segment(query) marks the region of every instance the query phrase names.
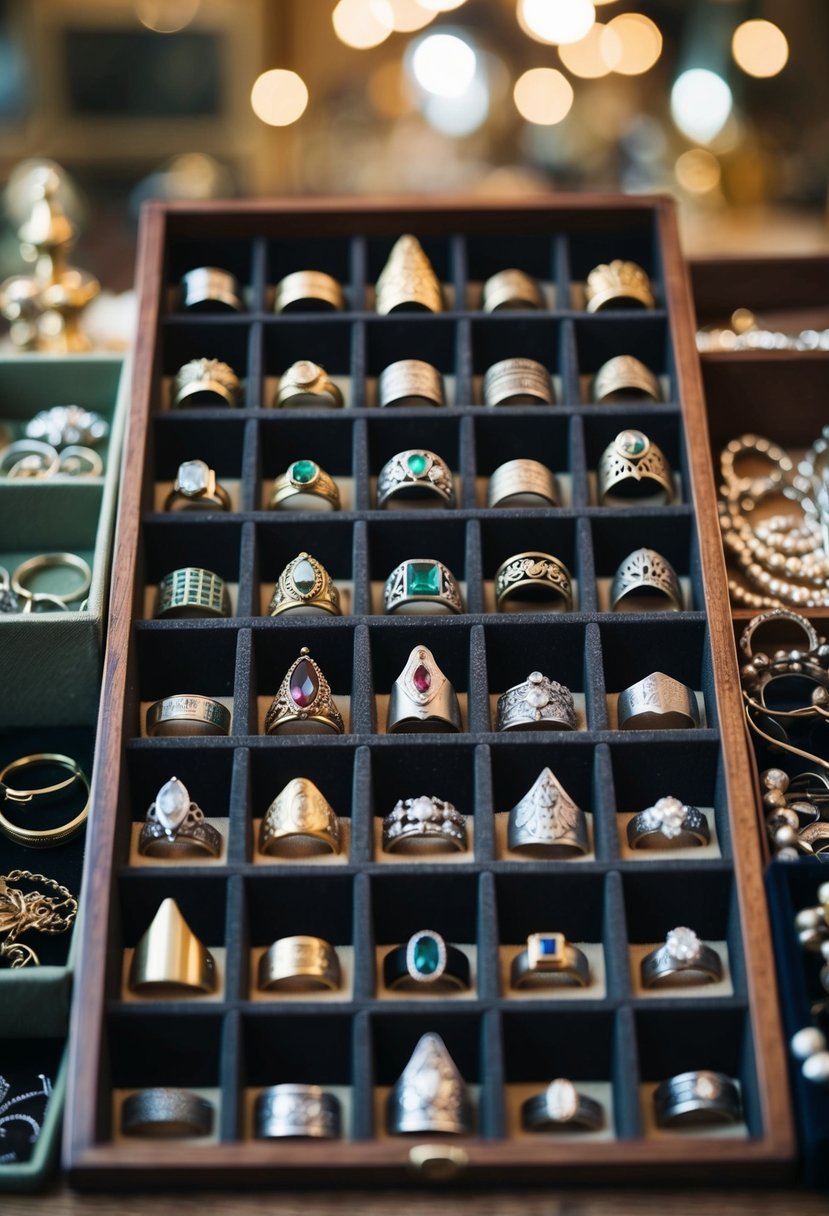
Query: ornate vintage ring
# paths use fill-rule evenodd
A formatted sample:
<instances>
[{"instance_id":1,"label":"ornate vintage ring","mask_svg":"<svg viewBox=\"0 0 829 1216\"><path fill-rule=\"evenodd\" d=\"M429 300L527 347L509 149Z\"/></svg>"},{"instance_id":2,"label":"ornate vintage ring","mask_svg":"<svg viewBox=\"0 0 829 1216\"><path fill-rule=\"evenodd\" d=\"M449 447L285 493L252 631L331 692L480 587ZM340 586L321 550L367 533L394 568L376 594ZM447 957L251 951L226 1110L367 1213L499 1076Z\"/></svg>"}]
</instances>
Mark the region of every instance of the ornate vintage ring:
<instances>
[{"instance_id":1,"label":"ornate vintage ring","mask_svg":"<svg viewBox=\"0 0 829 1216\"><path fill-rule=\"evenodd\" d=\"M421 930L411 936L406 943L399 945L388 952L383 961L384 986L391 990L427 993L461 991L468 990L470 985L470 968L468 956L456 947L446 943L441 935L432 930Z\"/></svg>"},{"instance_id":2,"label":"ornate vintage ring","mask_svg":"<svg viewBox=\"0 0 829 1216\"><path fill-rule=\"evenodd\" d=\"M279 386L272 403L274 408L310 407L315 408L342 408L344 404L342 392L336 384L331 380L323 367L307 359L295 361L280 378Z\"/></svg>"},{"instance_id":3,"label":"ornate vintage ring","mask_svg":"<svg viewBox=\"0 0 829 1216\"><path fill-rule=\"evenodd\" d=\"M270 804L261 823L258 846L260 852L267 855L292 857L326 853L339 854L342 843L340 825L334 810L314 783L308 778L292 778Z\"/></svg>"},{"instance_id":4,"label":"ornate vintage ring","mask_svg":"<svg viewBox=\"0 0 829 1216\"><path fill-rule=\"evenodd\" d=\"M219 701L197 694L174 694L158 700L151 704L146 711L146 734L151 737L176 737L229 735L231 726L231 711Z\"/></svg>"},{"instance_id":5,"label":"ornate vintage ring","mask_svg":"<svg viewBox=\"0 0 829 1216\"><path fill-rule=\"evenodd\" d=\"M88 594L92 580L91 566L82 558L70 552L54 552L35 556L18 565L11 579L11 589L24 600L33 600L48 598L64 606L82 599ZM72 591L60 593L53 591L46 597L33 592L26 584L44 570L57 569L74 571L81 575L81 582Z\"/></svg>"},{"instance_id":6,"label":"ornate vintage ring","mask_svg":"<svg viewBox=\"0 0 829 1216\"><path fill-rule=\"evenodd\" d=\"M658 379L650 369L638 359L630 355L618 355L605 362L597 371L592 381L592 399L596 404L611 403L644 397L658 403L662 396Z\"/></svg>"},{"instance_id":7,"label":"ornate vintage ring","mask_svg":"<svg viewBox=\"0 0 829 1216\"><path fill-rule=\"evenodd\" d=\"M341 973L339 959L335 949L325 940L315 936L296 935L277 939L260 958L258 970L258 988L263 991L337 991L341 985Z\"/></svg>"},{"instance_id":8,"label":"ornate vintage ring","mask_svg":"<svg viewBox=\"0 0 829 1216\"><path fill-rule=\"evenodd\" d=\"M206 854L217 859L222 853L222 836L212 825L206 822L203 811L190 797L189 791L179 779L172 777L159 790L149 808L139 836L138 849L140 854L152 857L175 858Z\"/></svg>"},{"instance_id":9,"label":"ornate vintage ring","mask_svg":"<svg viewBox=\"0 0 829 1216\"><path fill-rule=\"evenodd\" d=\"M565 565L553 555L539 551L525 551L508 558L498 567L494 579L497 610L503 612L535 611L561 607L566 612L572 610L573 602L571 577Z\"/></svg>"},{"instance_id":10,"label":"ornate vintage ring","mask_svg":"<svg viewBox=\"0 0 829 1216\"><path fill-rule=\"evenodd\" d=\"M377 384L378 404L381 408L395 407L442 406L446 404L443 378L439 370L427 361L411 358L396 361L385 367L380 373Z\"/></svg>"},{"instance_id":11,"label":"ornate vintage ring","mask_svg":"<svg viewBox=\"0 0 829 1216\"><path fill-rule=\"evenodd\" d=\"M267 616L276 617L287 613L306 614L341 615L339 593L333 581L323 565L308 553L303 551L289 563L280 574L268 607Z\"/></svg>"},{"instance_id":12,"label":"ornate vintage ring","mask_svg":"<svg viewBox=\"0 0 829 1216\"><path fill-rule=\"evenodd\" d=\"M335 481L316 462L306 459L302 459L293 462L284 473L276 477L268 505L269 510L339 511L340 507L340 494Z\"/></svg>"},{"instance_id":13,"label":"ornate vintage ring","mask_svg":"<svg viewBox=\"0 0 829 1216\"><path fill-rule=\"evenodd\" d=\"M193 459L181 463L178 467L173 487L164 500L164 510L169 512L191 510L207 510L232 511L232 504L228 494L218 481L214 470L209 467L205 461L198 459Z\"/></svg>"},{"instance_id":14,"label":"ornate vintage ring","mask_svg":"<svg viewBox=\"0 0 829 1216\"><path fill-rule=\"evenodd\" d=\"M564 986L588 987L591 981L589 961L583 951L567 942L564 934L556 932L536 932L527 937L527 947L513 958L510 971L510 983L514 989Z\"/></svg>"},{"instance_id":15,"label":"ornate vintage ring","mask_svg":"<svg viewBox=\"0 0 829 1216\"><path fill-rule=\"evenodd\" d=\"M587 854L590 848L586 817L549 768L545 767L529 790L509 812L507 844L511 851L522 852L532 856L557 857L569 857Z\"/></svg>"},{"instance_id":16,"label":"ornate vintage ring","mask_svg":"<svg viewBox=\"0 0 829 1216\"><path fill-rule=\"evenodd\" d=\"M265 720L265 734L344 733L344 724L339 710L332 696L330 687L320 668L312 658L308 647L302 647L299 656L288 670L267 712Z\"/></svg>"},{"instance_id":17,"label":"ornate vintage ring","mask_svg":"<svg viewBox=\"0 0 829 1216\"><path fill-rule=\"evenodd\" d=\"M484 312L491 313L498 311L522 309L537 310L546 308L546 300L538 282L530 275L520 269L509 268L500 271L488 278L483 285L481 307Z\"/></svg>"},{"instance_id":18,"label":"ornate vintage ring","mask_svg":"<svg viewBox=\"0 0 829 1216\"><path fill-rule=\"evenodd\" d=\"M409 500L430 500L435 506L454 507L455 499L453 476L448 466L443 459L434 453L425 449L411 449L395 454L380 470L377 483L377 507L381 508Z\"/></svg>"},{"instance_id":19,"label":"ornate vintage ring","mask_svg":"<svg viewBox=\"0 0 829 1216\"><path fill-rule=\"evenodd\" d=\"M242 385L233 368L220 360L209 358L196 358L182 365L175 374L172 387L171 404L172 409L221 405L234 408L240 405L242 396Z\"/></svg>"},{"instance_id":20,"label":"ornate vintage ring","mask_svg":"<svg viewBox=\"0 0 829 1216\"><path fill-rule=\"evenodd\" d=\"M164 576L159 585L154 614L156 618L185 618L226 617L231 615L231 605L229 593L223 579L214 572L198 567L185 567L173 571Z\"/></svg>"},{"instance_id":21,"label":"ornate vintage ring","mask_svg":"<svg viewBox=\"0 0 829 1216\"><path fill-rule=\"evenodd\" d=\"M512 357L500 361L490 366L484 374L482 387L483 403L488 406L552 404L555 400L550 372L543 364L530 358Z\"/></svg>"},{"instance_id":22,"label":"ornate vintage ring","mask_svg":"<svg viewBox=\"0 0 829 1216\"><path fill-rule=\"evenodd\" d=\"M648 988L710 983L720 981L723 975L722 961L717 951L702 942L694 931L686 927L678 927L669 931L664 944L646 955L641 962L640 970L643 987Z\"/></svg>"},{"instance_id":23,"label":"ornate vintage ring","mask_svg":"<svg viewBox=\"0 0 829 1216\"><path fill-rule=\"evenodd\" d=\"M569 1079L557 1078L540 1093L532 1096L523 1102L521 1108L521 1120L524 1130L535 1133L541 1132L577 1130L598 1131L604 1127L606 1121L604 1107L596 1100L579 1092Z\"/></svg>"},{"instance_id":24,"label":"ornate vintage ring","mask_svg":"<svg viewBox=\"0 0 829 1216\"><path fill-rule=\"evenodd\" d=\"M155 1139L180 1138L211 1135L213 1128L215 1111L212 1103L201 1096L180 1088L162 1087L153 1087L140 1090L126 1097L121 1106L121 1131L123 1135L138 1136Z\"/></svg>"},{"instance_id":25,"label":"ornate vintage ring","mask_svg":"<svg viewBox=\"0 0 829 1216\"><path fill-rule=\"evenodd\" d=\"M324 272L315 270L300 270L287 275L275 286L274 311L278 313L297 311L342 311L345 307L345 299L341 284L332 276Z\"/></svg>"},{"instance_id":26,"label":"ornate vintage ring","mask_svg":"<svg viewBox=\"0 0 829 1216\"><path fill-rule=\"evenodd\" d=\"M385 582L383 600L385 613L390 614L433 615L463 613L464 607L459 586L454 576L447 566L438 560L421 558L417 559L412 558L402 562L394 569Z\"/></svg>"},{"instance_id":27,"label":"ornate vintage ring","mask_svg":"<svg viewBox=\"0 0 829 1216\"><path fill-rule=\"evenodd\" d=\"M387 1108L387 1129L391 1135L424 1134L447 1134L462 1135L471 1134L473 1127L473 1109L466 1084L440 1036L430 1031L420 1038L409 1061L389 1094Z\"/></svg>"},{"instance_id":28,"label":"ornate vintage ring","mask_svg":"<svg viewBox=\"0 0 829 1216\"><path fill-rule=\"evenodd\" d=\"M697 847L710 844L710 829L707 816L697 808L683 803L672 795L660 798L650 807L634 816L627 824L627 837L629 846L633 849L658 849Z\"/></svg>"},{"instance_id":29,"label":"ornate vintage ring","mask_svg":"<svg viewBox=\"0 0 829 1216\"><path fill-rule=\"evenodd\" d=\"M411 234L402 234L395 243L376 282L376 311L383 316L396 311L427 311L437 313L443 311L444 303L441 285L429 259L417 238Z\"/></svg>"},{"instance_id":30,"label":"ornate vintage ring","mask_svg":"<svg viewBox=\"0 0 829 1216\"><path fill-rule=\"evenodd\" d=\"M655 308L655 300L648 274L636 263L630 260L616 259L609 263L597 265L588 275L585 286L586 311L592 313L608 309Z\"/></svg>"},{"instance_id":31,"label":"ornate vintage ring","mask_svg":"<svg viewBox=\"0 0 829 1216\"><path fill-rule=\"evenodd\" d=\"M653 1092L654 1112L657 1124L661 1127L673 1127L695 1125L739 1123L742 1117L742 1105L737 1081L720 1072L705 1070L694 1070L675 1075L661 1082Z\"/></svg>"},{"instance_id":32,"label":"ornate vintage ring","mask_svg":"<svg viewBox=\"0 0 829 1216\"><path fill-rule=\"evenodd\" d=\"M175 900L167 897L161 903L150 925L136 945L131 964L128 983L131 990L141 994L172 995L215 992L219 983L215 958L194 933L183 916Z\"/></svg>"},{"instance_id":33,"label":"ornate vintage ring","mask_svg":"<svg viewBox=\"0 0 829 1216\"><path fill-rule=\"evenodd\" d=\"M270 1087L257 1096L254 1108L255 1132L257 1139L303 1138L308 1139L338 1139L342 1133L341 1104L336 1096L315 1085L282 1083Z\"/></svg>"},{"instance_id":34,"label":"ornate vintage ring","mask_svg":"<svg viewBox=\"0 0 829 1216\"><path fill-rule=\"evenodd\" d=\"M189 311L239 311L243 310L242 292L236 276L232 272L216 267L204 266L191 269L181 277L181 303L183 308Z\"/></svg>"},{"instance_id":35,"label":"ornate vintage ring","mask_svg":"<svg viewBox=\"0 0 829 1216\"><path fill-rule=\"evenodd\" d=\"M25 433L28 438L39 440L58 449L70 446L80 445L95 448L109 435L109 424L100 414L75 404L69 404L51 407L36 414L25 426Z\"/></svg>"},{"instance_id":36,"label":"ornate vintage ring","mask_svg":"<svg viewBox=\"0 0 829 1216\"><path fill-rule=\"evenodd\" d=\"M599 505L617 506L630 504L631 500L659 495L661 503L669 504L674 501L675 489L671 469L661 450L641 431L631 428L619 432L615 438L605 449L600 458L597 472Z\"/></svg>"},{"instance_id":37,"label":"ornate vintage ring","mask_svg":"<svg viewBox=\"0 0 829 1216\"><path fill-rule=\"evenodd\" d=\"M540 462L527 458L518 458L504 463L496 468L490 476L488 488L488 504L489 508L502 507L516 508L521 507L534 509L561 505L555 476L549 468Z\"/></svg>"},{"instance_id":38,"label":"ornate vintage ring","mask_svg":"<svg viewBox=\"0 0 829 1216\"><path fill-rule=\"evenodd\" d=\"M28 438L12 442L0 452L0 476L12 479L43 479L54 475L59 471L60 457L55 447L39 440Z\"/></svg>"},{"instance_id":39,"label":"ornate vintage ring","mask_svg":"<svg viewBox=\"0 0 829 1216\"><path fill-rule=\"evenodd\" d=\"M611 611L618 611L628 598L639 598L667 602L668 607L677 611L683 611L683 596L680 581L673 567L668 560L653 549L642 547L633 551L619 564L612 581L610 593Z\"/></svg>"},{"instance_id":40,"label":"ornate vintage ring","mask_svg":"<svg viewBox=\"0 0 829 1216\"><path fill-rule=\"evenodd\" d=\"M617 711L619 730L641 729L646 730L691 729L700 727L700 716L696 695L690 687L661 672L654 672L620 692L618 699Z\"/></svg>"},{"instance_id":41,"label":"ornate vintage ring","mask_svg":"<svg viewBox=\"0 0 829 1216\"><path fill-rule=\"evenodd\" d=\"M35 753L17 759L0 770L0 832L15 843L32 848L53 847L72 839L83 827L88 817L90 806L90 781L73 757L57 753ZM75 785L80 785L84 793L84 805L69 821L52 828L36 829L22 827L8 818L4 810L9 804L30 809L37 798L60 798L74 791ZM9 777L43 767L53 767L69 773L69 777L45 786L28 789L13 788L6 783Z\"/></svg>"},{"instance_id":42,"label":"ornate vintage ring","mask_svg":"<svg viewBox=\"0 0 829 1216\"><path fill-rule=\"evenodd\" d=\"M398 800L392 811L384 818L382 828L382 844L384 852L437 851L466 851L468 847L466 819L450 802L431 795Z\"/></svg>"},{"instance_id":43,"label":"ornate vintage ring","mask_svg":"<svg viewBox=\"0 0 829 1216\"><path fill-rule=\"evenodd\" d=\"M461 716L457 695L452 684L438 666L430 650L424 646L417 646L411 651L406 665L392 687L388 708L387 733L442 732L457 732L462 730Z\"/></svg>"},{"instance_id":44,"label":"ornate vintage ring","mask_svg":"<svg viewBox=\"0 0 829 1216\"><path fill-rule=\"evenodd\" d=\"M573 696L567 687L536 671L531 673L524 682L510 688L498 698L496 710L496 731L523 730L577 730L577 718Z\"/></svg>"}]
</instances>

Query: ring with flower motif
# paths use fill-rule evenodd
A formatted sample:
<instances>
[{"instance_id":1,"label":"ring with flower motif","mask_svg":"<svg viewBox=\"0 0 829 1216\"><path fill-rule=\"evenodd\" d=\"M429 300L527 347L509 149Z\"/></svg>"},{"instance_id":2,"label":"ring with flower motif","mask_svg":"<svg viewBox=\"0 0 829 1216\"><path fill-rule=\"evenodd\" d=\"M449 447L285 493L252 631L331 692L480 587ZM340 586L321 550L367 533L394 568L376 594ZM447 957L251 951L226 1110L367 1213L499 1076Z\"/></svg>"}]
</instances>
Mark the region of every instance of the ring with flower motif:
<instances>
[{"instance_id":1,"label":"ring with flower motif","mask_svg":"<svg viewBox=\"0 0 829 1216\"><path fill-rule=\"evenodd\" d=\"M707 816L697 808L683 803L672 795L660 798L650 807L634 816L627 824L627 837L629 846L633 849L660 849L698 847L710 844L710 829Z\"/></svg>"},{"instance_id":2,"label":"ring with flower motif","mask_svg":"<svg viewBox=\"0 0 829 1216\"><path fill-rule=\"evenodd\" d=\"M721 980L723 975L722 960L716 950L702 942L693 930L683 925L668 931L664 944L646 955L641 962L640 969L643 986L647 988L711 983Z\"/></svg>"},{"instance_id":3,"label":"ring with flower motif","mask_svg":"<svg viewBox=\"0 0 829 1216\"><path fill-rule=\"evenodd\" d=\"M430 499L432 505L454 507L455 499L453 476L448 466L440 456L426 449L409 449L396 454L380 470L377 485L377 507L381 508L409 500L419 501L422 506Z\"/></svg>"}]
</instances>

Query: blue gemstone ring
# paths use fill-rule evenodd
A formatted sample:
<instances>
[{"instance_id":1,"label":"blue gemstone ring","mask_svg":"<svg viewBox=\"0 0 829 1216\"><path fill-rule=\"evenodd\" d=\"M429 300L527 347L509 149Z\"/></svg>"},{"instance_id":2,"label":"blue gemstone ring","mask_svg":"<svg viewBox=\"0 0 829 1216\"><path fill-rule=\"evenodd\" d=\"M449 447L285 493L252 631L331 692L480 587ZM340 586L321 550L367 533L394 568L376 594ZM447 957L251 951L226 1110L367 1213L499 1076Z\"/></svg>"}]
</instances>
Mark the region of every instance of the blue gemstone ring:
<instances>
[{"instance_id":1,"label":"blue gemstone ring","mask_svg":"<svg viewBox=\"0 0 829 1216\"><path fill-rule=\"evenodd\" d=\"M587 957L581 950L567 942L565 936L558 932L538 932L528 936L526 948L516 955L511 964L511 987L516 989L564 986L588 987L591 982L590 967Z\"/></svg>"},{"instance_id":2,"label":"blue gemstone ring","mask_svg":"<svg viewBox=\"0 0 829 1216\"><path fill-rule=\"evenodd\" d=\"M453 990L467 991L470 986L470 967L467 955L457 947L447 944L439 933L431 930L420 930L411 936L407 943L399 945L387 953L383 962L384 987L391 990L428 993Z\"/></svg>"}]
</instances>

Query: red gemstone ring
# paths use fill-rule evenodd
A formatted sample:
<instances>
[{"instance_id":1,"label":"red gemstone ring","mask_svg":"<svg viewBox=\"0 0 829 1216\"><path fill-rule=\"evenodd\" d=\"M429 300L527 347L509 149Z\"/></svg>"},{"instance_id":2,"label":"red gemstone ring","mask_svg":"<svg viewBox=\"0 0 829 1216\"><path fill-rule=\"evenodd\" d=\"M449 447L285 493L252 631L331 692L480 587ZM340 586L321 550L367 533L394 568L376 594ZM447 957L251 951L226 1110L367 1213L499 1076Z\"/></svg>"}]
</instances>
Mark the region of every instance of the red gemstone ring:
<instances>
[{"instance_id":1,"label":"red gemstone ring","mask_svg":"<svg viewBox=\"0 0 829 1216\"><path fill-rule=\"evenodd\" d=\"M332 697L330 686L317 663L312 659L308 647L302 647L299 658L290 666L265 717L265 734L344 733L343 719Z\"/></svg>"}]
</instances>

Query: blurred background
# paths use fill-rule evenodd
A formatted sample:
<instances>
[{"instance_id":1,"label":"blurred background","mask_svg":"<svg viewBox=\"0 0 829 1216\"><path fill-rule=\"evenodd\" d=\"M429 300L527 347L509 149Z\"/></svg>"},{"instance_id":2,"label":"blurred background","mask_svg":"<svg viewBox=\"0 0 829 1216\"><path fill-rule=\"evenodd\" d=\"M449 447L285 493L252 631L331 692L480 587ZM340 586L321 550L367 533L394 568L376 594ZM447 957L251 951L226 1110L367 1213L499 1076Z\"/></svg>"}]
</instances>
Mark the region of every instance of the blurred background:
<instances>
[{"instance_id":1,"label":"blurred background","mask_svg":"<svg viewBox=\"0 0 829 1216\"><path fill-rule=\"evenodd\" d=\"M16 230L27 213L26 174L32 159L56 161L66 172L62 201L83 231L74 258L116 291L131 284L139 203L150 197L194 198L260 195L468 192L493 196L565 190L670 191L679 199L687 253L814 252L828 249L827 190L829 175L829 5L826 0L313 0L0 0L0 182L5 184L5 224L0 241L0 279L21 265Z\"/></svg>"}]
</instances>

